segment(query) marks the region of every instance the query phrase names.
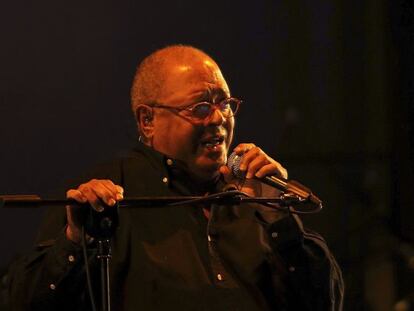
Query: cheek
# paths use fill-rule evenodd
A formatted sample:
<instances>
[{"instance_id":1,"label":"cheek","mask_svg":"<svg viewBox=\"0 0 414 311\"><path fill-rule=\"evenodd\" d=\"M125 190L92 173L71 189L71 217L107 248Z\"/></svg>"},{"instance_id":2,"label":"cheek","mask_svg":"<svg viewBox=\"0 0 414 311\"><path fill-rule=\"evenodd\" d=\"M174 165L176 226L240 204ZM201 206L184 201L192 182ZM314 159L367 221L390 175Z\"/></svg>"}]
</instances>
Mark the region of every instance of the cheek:
<instances>
[{"instance_id":1,"label":"cheek","mask_svg":"<svg viewBox=\"0 0 414 311\"><path fill-rule=\"evenodd\" d=\"M227 131L228 136L227 139L227 149L229 149L231 142L232 144L233 136L234 127L235 125L234 118L230 119L229 120L226 124L225 127Z\"/></svg>"},{"instance_id":2,"label":"cheek","mask_svg":"<svg viewBox=\"0 0 414 311\"><path fill-rule=\"evenodd\" d=\"M154 148L159 151L175 158L185 160L189 156L196 151L197 148L195 146L196 137L194 129L189 124L185 124L180 120L169 120L169 122L164 122L157 124L156 129L154 133Z\"/></svg>"}]
</instances>

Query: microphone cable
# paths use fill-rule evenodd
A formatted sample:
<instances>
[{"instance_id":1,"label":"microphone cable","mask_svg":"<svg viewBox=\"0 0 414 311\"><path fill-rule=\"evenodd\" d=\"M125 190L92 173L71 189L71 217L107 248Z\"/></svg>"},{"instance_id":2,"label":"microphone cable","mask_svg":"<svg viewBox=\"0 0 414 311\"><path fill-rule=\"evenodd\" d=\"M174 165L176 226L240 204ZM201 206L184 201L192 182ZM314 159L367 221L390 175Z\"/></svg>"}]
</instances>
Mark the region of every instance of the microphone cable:
<instances>
[{"instance_id":1,"label":"microphone cable","mask_svg":"<svg viewBox=\"0 0 414 311\"><path fill-rule=\"evenodd\" d=\"M276 203L271 203L263 201L259 199L255 202L253 197L249 196L247 193L237 190L231 190L208 195L201 198L187 200L168 204L169 206L184 205L193 204L208 203L218 198L228 198L231 203L238 204L242 203L244 198L250 199L250 203L255 203L260 204L273 209L283 211L287 211L293 214L311 214L318 213L323 207L319 205L308 210L297 210L293 205L299 205L297 206L308 204L307 200L300 199L294 195L290 197L288 195L278 198L282 201L284 200L287 202L283 203L287 206L281 206ZM291 204L285 203L290 201L287 200L290 200Z\"/></svg>"},{"instance_id":2,"label":"microphone cable","mask_svg":"<svg viewBox=\"0 0 414 311\"><path fill-rule=\"evenodd\" d=\"M87 252L86 241L86 235L85 230L83 225L82 224L81 231L81 241L85 268L86 276L88 291L89 296L92 309L92 311L97 311L96 307L95 298L93 290L90 272Z\"/></svg>"}]
</instances>

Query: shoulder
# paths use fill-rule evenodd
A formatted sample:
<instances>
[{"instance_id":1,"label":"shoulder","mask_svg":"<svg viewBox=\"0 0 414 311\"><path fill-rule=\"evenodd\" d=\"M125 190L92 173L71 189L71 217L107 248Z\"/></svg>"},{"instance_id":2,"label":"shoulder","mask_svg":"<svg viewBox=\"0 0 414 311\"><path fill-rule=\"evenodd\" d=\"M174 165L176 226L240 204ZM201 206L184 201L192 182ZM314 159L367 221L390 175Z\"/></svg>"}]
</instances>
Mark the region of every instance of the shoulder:
<instances>
[{"instance_id":1,"label":"shoulder","mask_svg":"<svg viewBox=\"0 0 414 311\"><path fill-rule=\"evenodd\" d=\"M141 176L154 175L154 172L163 171L164 167L163 155L156 152L150 148L140 143L128 150L123 150L113 157L99 163L75 179L69 181L68 188L75 188L81 184L92 179L108 179L117 184L122 186L125 184L125 180L129 180L139 178Z\"/></svg>"}]
</instances>

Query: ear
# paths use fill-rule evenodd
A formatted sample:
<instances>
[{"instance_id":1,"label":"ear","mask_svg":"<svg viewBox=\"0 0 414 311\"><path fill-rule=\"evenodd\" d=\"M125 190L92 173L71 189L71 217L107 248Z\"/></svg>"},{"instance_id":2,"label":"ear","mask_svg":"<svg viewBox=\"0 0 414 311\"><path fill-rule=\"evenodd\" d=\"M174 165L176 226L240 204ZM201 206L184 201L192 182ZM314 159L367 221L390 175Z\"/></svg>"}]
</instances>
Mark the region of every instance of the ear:
<instances>
[{"instance_id":1,"label":"ear","mask_svg":"<svg viewBox=\"0 0 414 311\"><path fill-rule=\"evenodd\" d=\"M136 114L137 125L141 136L142 141L146 144L150 144L152 140L153 135L154 131L153 116L153 109L149 106L145 105L141 105L137 107Z\"/></svg>"}]
</instances>

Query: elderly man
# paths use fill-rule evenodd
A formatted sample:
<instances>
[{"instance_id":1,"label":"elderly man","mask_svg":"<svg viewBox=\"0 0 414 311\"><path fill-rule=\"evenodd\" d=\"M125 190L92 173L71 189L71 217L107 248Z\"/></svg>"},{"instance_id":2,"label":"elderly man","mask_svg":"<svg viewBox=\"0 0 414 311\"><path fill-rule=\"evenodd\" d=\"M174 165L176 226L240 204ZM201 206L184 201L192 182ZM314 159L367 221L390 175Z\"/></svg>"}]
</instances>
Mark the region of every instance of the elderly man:
<instances>
[{"instance_id":1,"label":"elderly man","mask_svg":"<svg viewBox=\"0 0 414 311\"><path fill-rule=\"evenodd\" d=\"M253 204L234 206L213 204L200 206L196 204L192 206L169 206L157 208L120 209L120 227L112 240L113 258L111 265L112 309L117 310L340 310L342 306L342 282L339 268L320 236L304 230L298 218L287 213ZM245 182L235 180L226 164L233 135L235 117L241 102L232 97L218 65L204 52L190 46L172 46L157 51L146 58L138 68L131 91L132 109L136 119L140 141L132 151L101 166L89 175L89 181L78 185L67 191L67 197L82 203L89 203L97 210L108 209L126 196L159 196L204 195L223 191L230 182L251 196L261 195L262 191L277 191L263 187L258 179L267 175L287 176L286 169L253 144L238 144L233 151L242 157L240 169L246 173ZM10 281L12 310L91 310L85 278L85 264L81 255L81 225L78 219L79 209L67 207L66 216L56 209L50 212L41 231L39 244L34 253L15 265ZM93 286L99 286L95 268L97 264L93 254L95 245L92 240L88 245Z\"/></svg>"}]
</instances>

